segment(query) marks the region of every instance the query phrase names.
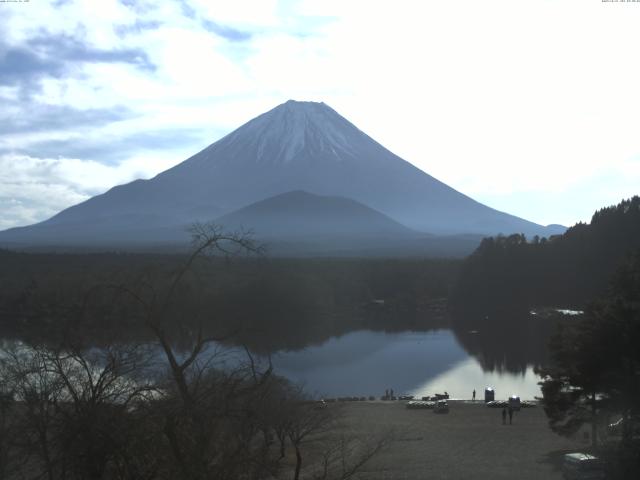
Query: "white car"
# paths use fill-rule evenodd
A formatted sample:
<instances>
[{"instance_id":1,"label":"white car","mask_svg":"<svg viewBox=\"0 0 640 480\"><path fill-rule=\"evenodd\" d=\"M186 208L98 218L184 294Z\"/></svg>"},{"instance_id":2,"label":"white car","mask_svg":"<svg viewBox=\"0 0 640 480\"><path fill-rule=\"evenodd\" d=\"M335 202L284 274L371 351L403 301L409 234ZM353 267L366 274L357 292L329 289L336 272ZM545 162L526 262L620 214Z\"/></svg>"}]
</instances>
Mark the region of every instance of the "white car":
<instances>
[{"instance_id":1,"label":"white car","mask_svg":"<svg viewBox=\"0 0 640 480\"><path fill-rule=\"evenodd\" d=\"M589 454L583 453L571 453L569 454L565 454L562 469L563 477L568 480L602 480L606 478L603 463L599 458Z\"/></svg>"}]
</instances>

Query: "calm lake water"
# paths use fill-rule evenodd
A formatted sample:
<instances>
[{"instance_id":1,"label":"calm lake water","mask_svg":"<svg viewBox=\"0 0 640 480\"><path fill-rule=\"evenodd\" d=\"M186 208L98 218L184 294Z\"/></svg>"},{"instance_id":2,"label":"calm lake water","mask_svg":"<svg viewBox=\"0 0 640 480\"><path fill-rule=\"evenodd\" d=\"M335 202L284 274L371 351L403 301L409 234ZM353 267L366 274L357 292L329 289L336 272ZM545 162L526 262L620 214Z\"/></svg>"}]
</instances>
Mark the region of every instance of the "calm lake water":
<instances>
[{"instance_id":1,"label":"calm lake water","mask_svg":"<svg viewBox=\"0 0 640 480\"><path fill-rule=\"evenodd\" d=\"M485 386L494 387L497 399L505 399L514 394L524 399L531 399L542 394L538 385L539 379L528 364L536 357L527 355L526 344L513 343L513 336L505 337L497 343L525 353L525 360L521 359L519 373L503 368L492 368L496 365L507 365L511 352L497 349L490 344L479 348L471 343L464 348L453 331L444 329L429 331L409 331L392 333L368 330L354 331L296 351L280 351L271 355L276 373L304 386L307 393L319 398L347 396L382 396L386 389L393 389L395 395L429 396L447 391L452 398L470 399L475 388L478 399L483 399ZM209 352L217 354L220 367L236 365L247 360L244 349L214 344ZM0 340L0 348L23 343L16 340ZM481 340L481 335L466 335L467 343L470 338ZM157 354L159 360L164 360L164 356L158 347ZM483 360L482 366L478 358Z\"/></svg>"},{"instance_id":2,"label":"calm lake water","mask_svg":"<svg viewBox=\"0 0 640 480\"><path fill-rule=\"evenodd\" d=\"M318 346L310 346L301 351L279 352L273 356L273 364L278 373L305 386L307 391L320 397L384 395L385 389L393 388L395 394L411 394L419 397L447 391L452 398L470 399L474 388L477 393L477 399L482 399L485 386L492 386L496 392L496 399L504 399L515 393L525 400L541 395L537 377L530 366L522 373L512 373L505 371L484 371L479 362L467 353L450 330L418 332L387 333L364 330L354 332L329 340Z\"/></svg>"}]
</instances>

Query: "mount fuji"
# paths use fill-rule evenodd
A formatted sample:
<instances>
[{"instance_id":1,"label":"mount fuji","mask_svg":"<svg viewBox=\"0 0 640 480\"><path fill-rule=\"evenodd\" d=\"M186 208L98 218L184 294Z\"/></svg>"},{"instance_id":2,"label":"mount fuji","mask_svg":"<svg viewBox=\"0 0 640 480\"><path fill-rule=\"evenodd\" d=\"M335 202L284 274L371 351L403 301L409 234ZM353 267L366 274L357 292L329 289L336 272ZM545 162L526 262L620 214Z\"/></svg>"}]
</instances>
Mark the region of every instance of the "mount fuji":
<instances>
[{"instance_id":1,"label":"mount fuji","mask_svg":"<svg viewBox=\"0 0 640 480\"><path fill-rule=\"evenodd\" d=\"M48 220L29 226L10 229L0 233L0 245L63 246L153 245L184 242L187 238L186 227L196 221L218 220L222 224L252 228L258 226L272 237L289 236L299 227L301 234L313 232L314 217L321 209L324 216L320 221L324 236L364 235L381 228L387 238L416 238L427 234L449 236L462 234L476 236L517 233L546 236L564 231L560 226L545 227L488 207L449 187L386 149L324 103L290 101L255 118L190 158L148 180L138 180L119 186L62 211ZM283 212L302 200L315 206L309 211L297 210L295 215L287 217L287 227L282 229ZM256 207L259 203L291 192L296 193L278 198ZM296 218L306 220L296 226Z\"/></svg>"}]
</instances>

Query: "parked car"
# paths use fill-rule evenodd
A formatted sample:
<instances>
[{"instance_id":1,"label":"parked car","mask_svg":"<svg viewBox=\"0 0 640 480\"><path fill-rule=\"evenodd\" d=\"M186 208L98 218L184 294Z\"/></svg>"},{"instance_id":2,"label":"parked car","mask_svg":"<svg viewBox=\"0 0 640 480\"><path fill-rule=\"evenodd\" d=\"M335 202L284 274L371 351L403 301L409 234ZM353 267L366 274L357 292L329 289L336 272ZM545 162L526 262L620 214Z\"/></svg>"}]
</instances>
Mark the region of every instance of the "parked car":
<instances>
[{"instance_id":1,"label":"parked car","mask_svg":"<svg viewBox=\"0 0 640 480\"><path fill-rule=\"evenodd\" d=\"M436 403L431 401L420 401L412 400L414 401L410 401L406 404L406 408L411 409L434 409L436 405Z\"/></svg>"},{"instance_id":2,"label":"parked car","mask_svg":"<svg viewBox=\"0 0 640 480\"><path fill-rule=\"evenodd\" d=\"M583 453L571 453L564 455L564 459L562 467L562 473L564 478L568 480L598 480L605 479L605 471L603 462L599 458L589 454Z\"/></svg>"},{"instance_id":3,"label":"parked car","mask_svg":"<svg viewBox=\"0 0 640 480\"><path fill-rule=\"evenodd\" d=\"M508 399L508 405L511 409L515 411L519 411L521 407L521 400L519 396L513 395Z\"/></svg>"},{"instance_id":4,"label":"parked car","mask_svg":"<svg viewBox=\"0 0 640 480\"><path fill-rule=\"evenodd\" d=\"M435 413L449 413L449 406L447 401L445 400L438 400L435 405L434 410Z\"/></svg>"}]
</instances>

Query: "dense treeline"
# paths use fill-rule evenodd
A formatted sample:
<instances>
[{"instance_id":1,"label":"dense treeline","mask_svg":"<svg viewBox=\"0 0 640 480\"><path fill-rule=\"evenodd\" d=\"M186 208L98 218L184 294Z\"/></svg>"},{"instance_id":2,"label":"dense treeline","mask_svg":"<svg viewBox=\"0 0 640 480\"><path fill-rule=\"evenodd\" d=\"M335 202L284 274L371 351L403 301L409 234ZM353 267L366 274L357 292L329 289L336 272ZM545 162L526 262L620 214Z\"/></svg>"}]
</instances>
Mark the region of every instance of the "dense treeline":
<instances>
[{"instance_id":1,"label":"dense treeline","mask_svg":"<svg viewBox=\"0 0 640 480\"><path fill-rule=\"evenodd\" d=\"M203 317L210 332L223 336L233 332L233 341L249 346L255 351L264 352L285 348L300 348L352 330L363 328L393 330L437 328L445 325L446 299L460 264L457 260L427 259L271 259L258 256L200 259L181 287L176 305L176 321L187 324ZM52 338L68 329L90 331L94 338L110 341L116 332L126 332L127 340L145 336L132 312L136 307L113 286L125 284L157 288L165 275L179 267L184 257L173 255L100 254L34 254L0 251L0 332L5 336Z\"/></svg>"},{"instance_id":2,"label":"dense treeline","mask_svg":"<svg viewBox=\"0 0 640 480\"><path fill-rule=\"evenodd\" d=\"M535 237L529 240L519 234L484 239L476 251L464 262L450 302L455 310L468 313L473 311L476 318L502 311L528 310L532 307L557 306L583 308L588 301L604 291L612 274L631 251L640 247L640 197L636 196L617 205L601 209L594 214L590 224L580 223L568 229L564 234L547 239Z\"/></svg>"}]
</instances>

